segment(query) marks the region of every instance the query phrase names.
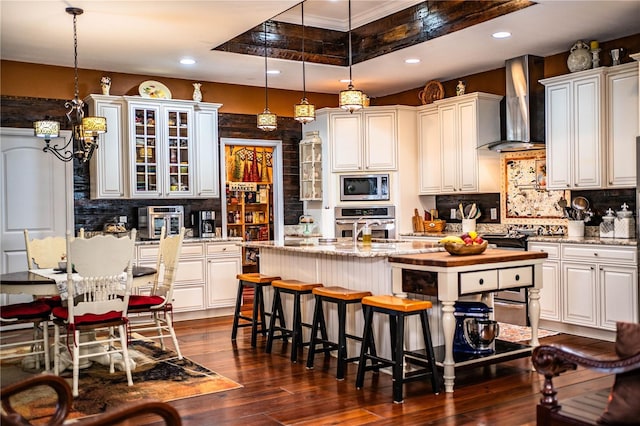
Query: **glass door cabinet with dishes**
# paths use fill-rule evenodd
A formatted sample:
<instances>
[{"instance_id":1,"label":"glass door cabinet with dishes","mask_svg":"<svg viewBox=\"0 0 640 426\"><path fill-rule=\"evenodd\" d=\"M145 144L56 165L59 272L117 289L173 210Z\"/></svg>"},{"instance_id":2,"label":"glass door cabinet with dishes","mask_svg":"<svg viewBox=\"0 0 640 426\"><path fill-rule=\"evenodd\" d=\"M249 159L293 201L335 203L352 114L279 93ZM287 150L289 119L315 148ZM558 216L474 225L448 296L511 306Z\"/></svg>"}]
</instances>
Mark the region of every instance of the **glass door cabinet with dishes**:
<instances>
[{"instance_id":1,"label":"glass door cabinet with dishes","mask_svg":"<svg viewBox=\"0 0 640 426\"><path fill-rule=\"evenodd\" d=\"M272 166L273 148L269 147L237 146L227 146L225 154L226 168L226 219L227 237L242 237L244 241L264 241L273 239L273 201ZM257 249L243 248L243 267L254 266L257 262Z\"/></svg>"},{"instance_id":2,"label":"glass door cabinet with dishes","mask_svg":"<svg viewBox=\"0 0 640 426\"><path fill-rule=\"evenodd\" d=\"M132 195L139 197L175 197L193 196L193 185L192 160L194 155L193 116L193 108L163 105L151 105L140 103L129 103L130 132L130 139L136 143L131 145L134 173L134 180L131 184Z\"/></svg>"},{"instance_id":3,"label":"glass door cabinet with dishes","mask_svg":"<svg viewBox=\"0 0 640 426\"><path fill-rule=\"evenodd\" d=\"M89 95L86 99L90 113L106 117L109 131L100 137L100 149L95 152L90 165L91 181L91 198L216 198L220 196L218 168L218 110L221 104L165 99L144 98L132 96Z\"/></svg>"}]
</instances>

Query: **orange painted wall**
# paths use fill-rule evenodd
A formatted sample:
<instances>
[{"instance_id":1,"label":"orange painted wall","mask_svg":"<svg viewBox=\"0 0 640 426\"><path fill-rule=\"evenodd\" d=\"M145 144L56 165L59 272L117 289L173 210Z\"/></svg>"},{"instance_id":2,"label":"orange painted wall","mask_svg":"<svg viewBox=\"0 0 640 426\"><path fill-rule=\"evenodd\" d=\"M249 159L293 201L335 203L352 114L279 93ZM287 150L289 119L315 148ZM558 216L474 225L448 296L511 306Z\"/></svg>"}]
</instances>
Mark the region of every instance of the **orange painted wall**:
<instances>
[{"instance_id":1,"label":"orange painted wall","mask_svg":"<svg viewBox=\"0 0 640 426\"><path fill-rule=\"evenodd\" d=\"M74 68L2 60L0 64L0 95L6 96L29 97L55 99L72 99L74 95ZM138 85L147 80L159 80L171 90L173 99L192 99L194 81L180 79L107 72L96 70L79 69L79 91L81 99L90 94L101 93L100 78L108 74L112 80L110 95L138 95ZM264 108L264 88L208 82L203 82L202 87L203 101L224 104L220 111L224 113L255 114L262 112ZM300 101L302 92L273 89L269 89L269 109L281 117L293 117L293 106ZM319 108L337 106L338 94L327 94L307 93L307 97Z\"/></svg>"}]
</instances>

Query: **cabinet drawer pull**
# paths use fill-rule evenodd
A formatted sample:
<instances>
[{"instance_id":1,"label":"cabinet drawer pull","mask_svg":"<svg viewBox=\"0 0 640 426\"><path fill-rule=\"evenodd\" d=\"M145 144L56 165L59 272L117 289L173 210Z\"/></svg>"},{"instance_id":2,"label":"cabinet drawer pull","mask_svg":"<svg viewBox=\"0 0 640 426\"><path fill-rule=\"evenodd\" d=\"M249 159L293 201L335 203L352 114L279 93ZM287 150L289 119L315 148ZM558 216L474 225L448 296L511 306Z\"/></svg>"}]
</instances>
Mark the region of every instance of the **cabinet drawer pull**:
<instances>
[{"instance_id":1,"label":"cabinet drawer pull","mask_svg":"<svg viewBox=\"0 0 640 426\"><path fill-rule=\"evenodd\" d=\"M484 284L484 279L481 278L479 281L479 284L482 285Z\"/></svg>"},{"instance_id":2,"label":"cabinet drawer pull","mask_svg":"<svg viewBox=\"0 0 640 426\"><path fill-rule=\"evenodd\" d=\"M594 252L594 256L598 256L598 253L596 252Z\"/></svg>"},{"instance_id":3,"label":"cabinet drawer pull","mask_svg":"<svg viewBox=\"0 0 640 426\"><path fill-rule=\"evenodd\" d=\"M520 276L518 273L515 277L515 280L518 281L520 280Z\"/></svg>"},{"instance_id":4,"label":"cabinet drawer pull","mask_svg":"<svg viewBox=\"0 0 640 426\"><path fill-rule=\"evenodd\" d=\"M226 251L227 249L227 247L225 247L221 249L223 250L221 251Z\"/></svg>"}]
</instances>

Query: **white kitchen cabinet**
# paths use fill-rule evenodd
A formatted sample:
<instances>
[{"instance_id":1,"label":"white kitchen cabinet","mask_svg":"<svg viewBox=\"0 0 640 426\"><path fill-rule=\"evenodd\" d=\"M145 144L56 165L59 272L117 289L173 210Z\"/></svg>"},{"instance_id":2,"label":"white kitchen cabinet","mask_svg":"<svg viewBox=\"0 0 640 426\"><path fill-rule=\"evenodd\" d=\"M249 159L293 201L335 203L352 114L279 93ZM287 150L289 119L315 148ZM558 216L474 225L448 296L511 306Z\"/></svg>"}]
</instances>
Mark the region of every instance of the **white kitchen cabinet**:
<instances>
[{"instance_id":1,"label":"white kitchen cabinet","mask_svg":"<svg viewBox=\"0 0 640 426\"><path fill-rule=\"evenodd\" d=\"M440 154L441 153L440 142L440 131L438 109L436 105L432 104L419 108L417 116L418 122L418 147L419 175L420 181L419 194L436 194L440 193L441 172L442 174Z\"/></svg>"},{"instance_id":2,"label":"white kitchen cabinet","mask_svg":"<svg viewBox=\"0 0 640 426\"><path fill-rule=\"evenodd\" d=\"M230 307L235 306L238 284L237 275L242 273L242 266L241 249L238 245L227 243L208 243L207 246L207 307L211 308Z\"/></svg>"},{"instance_id":3,"label":"white kitchen cabinet","mask_svg":"<svg viewBox=\"0 0 640 426\"><path fill-rule=\"evenodd\" d=\"M397 169L397 115L395 109L375 108L368 108L362 111L353 113L338 111L330 112L330 142L332 146L332 171L337 172L362 172L385 171Z\"/></svg>"},{"instance_id":4,"label":"white kitchen cabinet","mask_svg":"<svg viewBox=\"0 0 640 426\"><path fill-rule=\"evenodd\" d=\"M550 320L557 321L561 321L562 303L562 293L559 256L560 252L560 244L531 242L529 246L528 250L545 252L549 255L542 265L543 283L543 287L540 291L540 318Z\"/></svg>"},{"instance_id":5,"label":"white kitchen cabinet","mask_svg":"<svg viewBox=\"0 0 640 426\"><path fill-rule=\"evenodd\" d=\"M500 139L500 113L499 105L501 96L477 92L437 101L419 113L420 149L420 194L496 192L500 191L499 153L477 147ZM437 108L437 120L434 112L431 108ZM439 138L439 147L434 141ZM439 159L439 164L433 165Z\"/></svg>"},{"instance_id":6,"label":"white kitchen cabinet","mask_svg":"<svg viewBox=\"0 0 640 426\"><path fill-rule=\"evenodd\" d=\"M637 268L628 266L623 266L600 264L598 268L600 291L600 327L615 331L617 321L632 322L638 322L638 285Z\"/></svg>"},{"instance_id":7,"label":"white kitchen cabinet","mask_svg":"<svg viewBox=\"0 0 640 426\"><path fill-rule=\"evenodd\" d=\"M126 160L126 136L125 105L121 96L90 95L84 100L88 106L90 115L106 117L107 123L107 132L98 136L99 148L95 151L90 163L90 195L91 199L102 198L128 198L128 169Z\"/></svg>"},{"instance_id":8,"label":"white kitchen cabinet","mask_svg":"<svg viewBox=\"0 0 640 426\"><path fill-rule=\"evenodd\" d=\"M634 62L609 68L606 77L607 109L606 113L607 127L607 187L636 187L636 137L639 133L639 93L638 64Z\"/></svg>"},{"instance_id":9,"label":"white kitchen cabinet","mask_svg":"<svg viewBox=\"0 0 640 426\"><path fill-rule=\"evenodd\" d=\"M183 243L182 249L180 255L173 293L173 306L175 312L188 312L205 309L205 299L206 283L205 270L204 247L203 243ZM142 266L155 267L159 245L157 244L144 244L137 247L137 253L138 265ZM150 288L141 287L137 290L142 294L147 294Z\"/></svg>"},{"instance_id":10,"label":"white kitchen cabinet","mask_svg":"<svg viewBox=\"0 0 640 426\"><path fill-rule=\"evenodd\" d=\"M547 170L547 189L598 189L603 187L603 169L605 154L604 145L605 115L605 67L583 71L542 80L539 80L545 87L546 148Z\"/></svg>"},{"instance_id":11,"label":"white kitchen cabinet","mask_svg":"<svg viewBox=\"0 0 640 426\"><path fill-rule=\"evenodd\" d=\"M220 198L219 152L218 125L218 110L222 104L200 103L194 105L195 115L195 151L196 155L193 161L194 162L195 190L194 196L197 198Z\"/></svg>"},{"instance_id":12,"label":"white kitchen cabinet","mask_svg":"<svg viewBox=\"0 0 640 426\"><path fill-rule=\"evenodd\" d=\"M569 262L562 262L562 269L563 293L563 314L562 318L564 322L572 324L590 326L596 327L598 322L597 318L598 303L597 275L595 265Z\"/></svg>"},{"instance_id":13,"label":"white kitchen cabinet","mask_svg":"<svg viewBox=\"0 0 640 426\"><path fill-rule=\"evenodd\" d=\"M635 247L629 247L562 244L562 268L563 272L562 283L564 287L564 306L563 321L573 324L593 326L602 329L616 331L615 321L638 322L638 298L636 258L637 252Z\"/></svg>"},{"instance_id":14,"label":"white kitchen cabinet","mask_svg":"<svg viewBox=\"0 0 640 426\"><path fill-rule=\"evenodd\" d=\"M300 141L299 148L299 159L300 165L299 169L300 185L300 201L321 201L323 192L322 187L323 178L322 161L323 157L322 150L322 142L317 131L306 132L305 138Z\"/></svg>"}]
</instances>

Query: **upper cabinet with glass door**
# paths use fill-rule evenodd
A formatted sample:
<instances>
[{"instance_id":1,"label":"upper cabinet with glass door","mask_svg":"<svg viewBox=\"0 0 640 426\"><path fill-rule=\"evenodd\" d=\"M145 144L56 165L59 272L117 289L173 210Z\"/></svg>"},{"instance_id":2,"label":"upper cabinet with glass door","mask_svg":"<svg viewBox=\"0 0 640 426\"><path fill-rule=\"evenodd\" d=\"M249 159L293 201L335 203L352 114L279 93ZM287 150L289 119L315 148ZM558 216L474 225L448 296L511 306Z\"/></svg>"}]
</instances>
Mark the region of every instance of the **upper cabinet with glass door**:
<instances>
[{"instance_id":1,"label":"upper cabinet with glass door","mask_svg":"<svg viewBox=\"0 0 640 426\"><path fill-rule=\"evenodd\" d=\"M130 126L130 155L131 161L130 190L132 198L181 198L193 196L193 162L195 141L193 127L194 108L190 105L176 105L145 100L144 102L137 101L128 103Z\"/></svg>"}]
</instances>

